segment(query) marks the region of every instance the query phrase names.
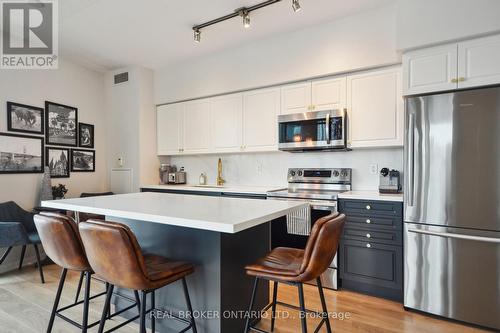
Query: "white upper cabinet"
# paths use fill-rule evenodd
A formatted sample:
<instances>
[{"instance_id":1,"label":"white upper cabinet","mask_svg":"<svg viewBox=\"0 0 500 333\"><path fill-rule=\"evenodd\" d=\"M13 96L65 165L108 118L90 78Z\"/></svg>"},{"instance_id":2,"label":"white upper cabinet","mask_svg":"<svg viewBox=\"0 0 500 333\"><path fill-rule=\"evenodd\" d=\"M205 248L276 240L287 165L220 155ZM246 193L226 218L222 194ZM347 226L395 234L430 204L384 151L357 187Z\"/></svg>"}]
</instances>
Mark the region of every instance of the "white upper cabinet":
<instances>
[{"instance_id":1,"label":"white upper cabinet","mask_svg":"<svg viewBox=\"0 0 500 333\"><path fill-rule=\"evenodd\" d=\"M429 92L455 89L457 86L457 44L447 45L429 48L422 50L411 51L403 55L404 87L404 94L409 95Z\"/></svg>"},{"instance_id":2,"label":"white upper cabinet","mask_svg":"<svg viewBox=\"0 0 500 333\"><path fill-rule=\"evenodd\" d=\"M463 88L500 83L500 35L495 36L485 37L463 42L458 44L458 88Z\"/></svg>"},{"instance_id":3,"label":"white upper cabinet","mask_svg":"<svg viewBox=\"0 0 500 333\"><path fill-rule=\"evenodd\" d=\"M500 35L495 35L462 42L408 52L403 55L404 94L408 95L483 86L500 83Z\"/></svg>"},{"instance_id":4,"label":"white upper cabinet","mask_svg":"<svg viewBox=\"0 0 500 333\"><path fill-rule=\"evenodd\" d=\"M205 153L209 151L210 145L210 103L209 99L202 99L184 103L183 118L183 153Z\"/></svg>"},{"instance_id":5,"label":"white upper cabinet","mask_svg":"<svg viewBox=\"0 0 500 333\"><path fill-rule=\"evenodd\" d=\"M210 150L213 152L237 151L243 148L242 141L242 129L243 107L243 94L232 94L210 99L210 124L211 138Z\"/></svg>"},{"instance_id":6,"label":"white upper cabinet","mask_svg":"<svg viewBox=\"0 0 500 333\"><path fill-rule=\"evenodd\" d=\"M243 151L270 151L277 150L277 135L278 129L277 118L280 112L280 88L265 89L246 92L243 96Z\"/></svg>"},{"instance_id":7,"label":"white upper cabinet","mask_svg":"<svg viewBox=\"0 0 500 333\"><path fill-rule=\"evenodd\" d=\"M403 146L403 103L401 81L401 69L399 67L389 69L379 70L347 76L347 99L348 121L348 136L351 148L372 147Z\"/></svg>"},{"instance_id":8,"label":"white upper cabinet","mask_svg":"<svg viewBox=\"0 0 500 333\"><path fill-rule=\"evenodd\" d=\"M301 113L310 111L311 105L311 81L287 85L281 88L281 114L286 114Z\"/></svg>"},{"instance_id":9,"label":"white upper cabinet","mask_svg":"<svg viewBox=\"0 0 500 333\"><path fill-rule=\"evenodd\" d=\"M313 111L329 110L334 109L340 109L345 108L346 102L346 77L341 77L339 78L318 80L312 81L312 105Z\"/></svg>"},{"instance_id":10,"label":"white upper cabinet","mask_svg":"<svg viewBox=\"0 0 500 333\"><path fill-rule=\"evenodd\" d=\"M176 104L165 105L157 107L157 155L174 155L182 152L182 131L183 103L178 103Z\"/></svg>"}]
</instances>

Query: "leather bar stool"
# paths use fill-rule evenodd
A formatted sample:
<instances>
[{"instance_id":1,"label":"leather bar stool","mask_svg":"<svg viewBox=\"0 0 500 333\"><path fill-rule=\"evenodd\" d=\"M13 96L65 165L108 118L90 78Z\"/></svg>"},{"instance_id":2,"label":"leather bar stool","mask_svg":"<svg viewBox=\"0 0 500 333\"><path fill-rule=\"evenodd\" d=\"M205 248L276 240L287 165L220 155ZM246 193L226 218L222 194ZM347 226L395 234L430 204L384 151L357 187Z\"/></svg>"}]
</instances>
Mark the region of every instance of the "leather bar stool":
<instances>
[{"instance_id":1,"label":"leather bar stool","mask_svg":"<svg viewBox=\"0 0 500 333\"><path fill-rule=\"evenodd\" d=\"M246 266L247 274L255 277L255 279L244 332L246 333L250 330L267 333L264 330L254 327L257 318L252 321L251 315L259 280L265 280L274 281L272 302L264 308L265 312L272 306L271 331L274 331L276 304L300 310L301 314L302 333L307 333L306 313L313 313L323 318L316 328L314 332L318 332L324 323L328 333L332 332L320 277L327 269L335 256L338 248L339 241L345 221L345 215L334 214L318 219L314 224L305 249L300 249L280 247L274 249L266 256L254 264ZM316 280L322 307L322 313L306 310L304 302L303 283L312 280ZM300 308L276 301L278 287L278 282L298 286Z\"/></svg>"},{"instance_id":2,"label":"leather bar stool","mask_svg":"<svg viewBox=\"0 0 500 333\"><path fill-rule=\"evenodd\" d=\"M191 329L193 333L197 332L185 277L195 271L193 265L185 262L173 261L160 256L143 254L136 238L128 226L120 223L94 220L89 220L78 224L80 232L90 265L97 274L110 284L105 303L98 332L103 333L106 317L106 313L110 304L112 291L115 286L141 292L141 304L140 316L131 319L140 319L140 333L146 333L146 315L155 309L155 290L180 280L182 281L184 293L190 318L186 320L177 316L172 317L188 325L182 332ZM146 310L146 300L147 294L151 294L151 308ZM152 331L155 332L155 319L152 315L151 320Z\"/></svg>"},{"instance_id":3,"label":"leather bar stool","mask_svg":"<svg viewBox=\"0 0 500 333\"><path fill-rule=\"evenodd\" d=\"M70 217L56 213L43 212L34 216L34 221L47 256L55 263L63 268L60 279L47 330L50 333L56 316L72 324L80 329L84 332L100 323L100 321L88 324L89 301L95 298L106 294L106 291L90 297L91 275L94 274L87 259L78 231L76 223ZM75 300L75 302L62 308L58 308L67 274L68 270L77 271L82 272L86 279L86 283L84 297L82 301ZM61 314L61 312L78 305L83 304L83 319L81 324ZM109 318L114 317L124 311L117 312L112 315L108 313ZM135 303L127 308L127 310L139 305ZM108 284L106 289L109 290Z\"/></svg>"}]
</instances>

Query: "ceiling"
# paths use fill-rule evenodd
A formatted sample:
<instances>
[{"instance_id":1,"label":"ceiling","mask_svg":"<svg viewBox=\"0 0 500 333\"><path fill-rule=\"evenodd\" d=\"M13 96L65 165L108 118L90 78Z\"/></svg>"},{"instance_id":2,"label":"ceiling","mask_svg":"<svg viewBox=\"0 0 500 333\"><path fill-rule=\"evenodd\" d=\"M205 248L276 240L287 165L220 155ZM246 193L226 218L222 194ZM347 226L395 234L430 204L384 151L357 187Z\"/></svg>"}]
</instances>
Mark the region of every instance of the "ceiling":
<instances>
[{"instance_id":1,"label":"ceiling","mask_svg":"<svg viewBox=\"0 0 500 333\"><path fill-rule=\"evenodd\" d=\"M76 0L59 1L59 17L60 53L63 57L97 70L108 70L131 65L139 65L155 69L167 66L188 59L198 57L278 34L289 32L326 21L340 18L393 3L393 0L301 0L302 11L294 13L291 8L291 0L286 0L251 13L252 26L248 29L243 29L240 17L204 29L202 33L202 42L198 44L193 42L192 26L199 24L229 13L238 8L253 5L263 0Z\"/></svg>"}]
</instances>

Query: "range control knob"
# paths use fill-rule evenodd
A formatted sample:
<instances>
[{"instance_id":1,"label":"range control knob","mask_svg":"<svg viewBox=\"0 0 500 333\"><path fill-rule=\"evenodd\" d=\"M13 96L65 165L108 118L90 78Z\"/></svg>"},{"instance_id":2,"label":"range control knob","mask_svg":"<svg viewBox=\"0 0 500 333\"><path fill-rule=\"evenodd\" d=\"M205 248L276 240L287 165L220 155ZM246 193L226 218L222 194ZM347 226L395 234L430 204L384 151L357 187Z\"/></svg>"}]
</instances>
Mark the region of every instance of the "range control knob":
<instances>
[{"instance_id":1,"label":"range control knob","mask_svg":"<svg viewBox=\"0 0 500 333\"><path fill-rule=\"evenodd\" d=\"M303 175L303 171L301 170L298 171L298 176L302 176Z\"/></svg>"},{"instance_id":2,"label":"range control knob","mask_svg":"<svg viewBox=\"0 0 500 333\"><path fill-rule=\"evenodd\" d=\"M296 172L294 171L290 171L290 176L294 177L296 174Z\"/></svg>"},{"instance_id":3,"label":"range control knob","mask_svg":"<svg viewBox=\"0 0 500 333\"><path fill-rule=\"evenodd\" d=\"M343 177L347 177L348 176L348 172L346 170L342 170L341 172L341 176Z\"/></svg>"},{"instance_id":4,"label":"range control knob","mask_svg":"<svg viewBox=\"0 0 500 333\"><path fill-rule=\"evenodd\" d=\"M339 171L335 170L333 172L333 176L336 177L340 176L339 175Z\"/></svg>"}]
</instances>

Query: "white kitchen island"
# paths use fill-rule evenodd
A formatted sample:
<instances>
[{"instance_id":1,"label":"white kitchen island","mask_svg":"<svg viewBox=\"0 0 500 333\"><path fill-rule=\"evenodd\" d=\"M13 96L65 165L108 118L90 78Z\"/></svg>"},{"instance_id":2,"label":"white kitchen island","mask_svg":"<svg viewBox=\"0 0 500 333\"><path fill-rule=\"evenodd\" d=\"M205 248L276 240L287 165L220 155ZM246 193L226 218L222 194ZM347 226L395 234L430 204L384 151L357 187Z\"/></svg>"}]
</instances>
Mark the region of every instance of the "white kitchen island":
<instances>
[{"instance_id":1,"label":"white kitchen island","mask_svg":"<svg viewBox=\"0 0 500 333\"><path fill-rule=\"evenodd\" d=\"M198 332L222 332L227 333L242 332L244 328L244 318L233 317L240 311L245 311L249 301L252 287L252 279L246 276L244 266L255 261L270 250L270 229L269 222L288 213L306 207L305 203L295 202L188 195L150 192L48 201L42 202L42 206L72 211L105 215L107 220L126 223L136 235L143 250L147 252L165 256L177 260L191 261L195 266L195 272L187 278L197 322ZM180 283L175 283L157 291L156 308L183 312L186 307ZM173 319L157 319L157 331L180 331L184 326ZM268 302L268 287L262 287L258 292L256 307L263 308ZM114 302L119 307L126 304L119 298L115 298ZM118 289L121 294L130 292ZM128 316L136 315L131 311Z\"/></svg>"}]
</instances>

